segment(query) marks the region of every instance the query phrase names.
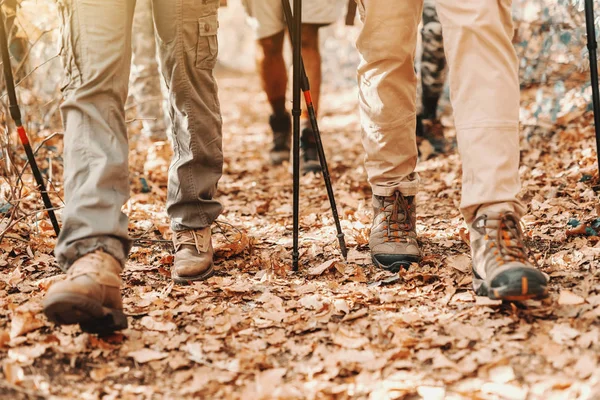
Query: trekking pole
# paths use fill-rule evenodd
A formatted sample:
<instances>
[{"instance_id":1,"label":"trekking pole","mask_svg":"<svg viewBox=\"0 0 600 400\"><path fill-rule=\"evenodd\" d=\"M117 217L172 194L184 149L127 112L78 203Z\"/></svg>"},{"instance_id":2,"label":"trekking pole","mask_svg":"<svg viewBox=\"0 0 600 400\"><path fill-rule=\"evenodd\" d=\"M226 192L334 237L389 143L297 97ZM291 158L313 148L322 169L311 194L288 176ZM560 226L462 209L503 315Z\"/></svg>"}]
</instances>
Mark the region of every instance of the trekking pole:
<instances>
[{"instance_id":1,"label":"trekking pole","mask_svg":"<svg viewBox=\"0 0 600 400\"><path fill-rule=\"evenodd\" d=\"M587 46L589 54L590 70L592 90L594 123L595 127L596 146L599 175L599 183L600 181L600 92L598 78L597 47L595 23L594 18L594 7L593 0L585 0L585 12L587 36Z\"/></svg>"},{"instance_id":2,"label":"trekking pole","mask_svg":"<svg viewBox=\"0 0 600 400\"><path fill-rule=\"evenodd\" d=\"M19 138L24 148L29 164L31 168L45 207L57 237L61 231L55 214L53 205L45 188L44 179L37 165L25 128L23 127L20 109L17 100L8 47L8 42L5 25L5 17L4 13L0 8L0 49L7 92L9 100L9 108L10 114L16 125Z\"/></svg>"},{"instance_id":3,"label":"trekking pole","mask_svg":"<svg viewBox=\"0 0 600 400\"><path fill-rule=\"evenodd\" d=\"M299 68L296 67L297 63L294 63L294 75L299 70L300 89L303 93L310 121L317 147L322 172L330 204L336 227L338 240L343 257L347 258L347 250L344 235L342 230L328 167L317 120L316 113L312 99L310 89L310 83L306 72L301 54L299 55ZM297 30L301 30L301 18L294 19L290 5L288 0L282 0L283 9L294 52L301 52L301 46L296 45L301 42L301 38L297 37ZM293 267L297 270L297 263ZM294 95L296 95L296 89L294 89Z\"/></svg>"},{"instance_id":4,"label":"trekking pole","mask_svg":"<svg viewBox=\"0 0 600 400\"><path fill-rule=\"evenodd\" d=\"M293 222L293 250L292 254L293 264L293 270L298 272L299 252L299 209L300 151L300 126L301 106L300 102L301 78L301 62L302 62L300 46L292 46L293 54L293 105L292 109L293 123ZM293 26L293 31L291 35L292 41L301 42L301 20L302 0L294 0L294 14L297 20ZM289 0L281 0L284 4Z\"/></svg>"}]
</instances>

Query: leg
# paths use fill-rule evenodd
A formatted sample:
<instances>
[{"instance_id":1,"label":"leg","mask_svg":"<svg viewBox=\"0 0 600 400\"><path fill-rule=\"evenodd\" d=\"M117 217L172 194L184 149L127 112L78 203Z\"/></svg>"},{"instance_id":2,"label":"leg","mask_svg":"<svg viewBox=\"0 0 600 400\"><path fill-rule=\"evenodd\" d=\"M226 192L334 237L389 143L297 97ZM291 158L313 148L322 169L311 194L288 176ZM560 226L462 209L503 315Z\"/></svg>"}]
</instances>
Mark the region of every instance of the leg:
<instances>
[{"instance_id":1,"label":"leg","mask_svg":"<svg viewBox=\"0 0 600 400\"><path fill-rule=\"evenodd\" d=\"M258 50L256 53L256 62L263 89L271 106L273 114L279 117L287 114L286 96L287 82L287 69L283 55L283 47L285 31L281 31L274 35L267 37L258 40Z\"/></svg>"},{"instance_id":2,"label":"leg","mask_svg":"<svg viewBox=\"0 0 600 400\"><path fill-rule=\"evenodd\" d=\"M301 45L302 55L306 72L311 85L311 95L315 109L318 113L319 105L322 77L321 62L321 58L319 38L319 30L322 25L310 24L302 24L302 41Z\"/></svg>"},{"instance_id":3,"label":"leg","mask_svg":"<svg viewBox=\"0 0 600 400\"><path fill-rule=\"evenodd\" d=\"M131 88L132 95L137 105L138 115L142 119L143 134L154 141L166 140L166 133L167 125L162 107L163 101L160 79L156 54L156 44L154 36L154 26L152 16L152 5L151 0L137 0L134 22L133 35L133 62Z\"/></svg>"},{"instance_id":4,"label":"leg","mask_svg":"<svg viewBox=\"0 0 600 400\"><path fill-rule=\"evenodd\" d=\"M417 150L415 141L416 109L416 77L414 71L414 61L418 26L422 9L422 4L417 3L412 6L396 6L388 0L362 0L358 5L364 25L357 41L357 48L361 55L361 61L358 69L359 97L363 142L366 153L365 166L374 194L381 196L389 196L400 188L405 195L414 196L418 188L417 178L413 174L417 161Z\"/></svg>"},{"instance_id":5,"label":"leg","mask_svg":"<svg viewBox=\"0 0 600 400\"><path fill-rule=\"evenodd\" d=\"M61 108L65 131L65 208L62 213L63 227L55 253L60 264L66 269L79 257L100 248L111 254L123 264L130 247L127 216L120 211L129 196L127 132L124 113L131 55L131 22L133 11L133 1L108 0L100 2L90 2L79 0L60 0L59 5L63 22L63 59L68 81L63 90L65 100Z\"/></svg>"},{"instance_id":6,"label":"leg","mask_svg":"<svg viewBox=\"0 0 600 400\"><path fill-rule=\"evenodd\" d=\"M496 203L505 203L508 210L521 214L523 209L516 197L521 188L519 178L519 104L518 61L511 42L513 31L511 12L511 0L494 0L490 2L471 0L456 2L449 0L438 0L438 13L444 29L444 41L449 64L449 76L452 101L454 108L459 150L463 164L463 184L461 208L468 224L474 220L476 209L485 204Z\"/></svg>"},{"instance_id":7,"label":"leg","mask_svg":"<svg viewBox=\"0 0 600 400\"><path fill-rule=\"evenodd\" d=\"M417 151L415 138L416 118L416 78L414 70L415 50L419 20L422 12L422 4L416 3L398 5L390 0L361 0L358 6L364 25L357 42L361 60L358 71L360 105L363 143L366 153L366 168L373 192L374 219L369 243L374 264L383 268L395 270L421 259L416 237L416 219L414 198L418 188L418 180L414 173L417 160Z\"/></svg>"},{"instance_id":8,"label":"leg","mask_svg":"<svg viewBox=\"0 0 600 400\"><path fill-rule=\"evenodd\" d=\"M222 174L223 161L222 142L222 123L216 83L213 74L218 52L217 33L218 22L217 15L219 0L153 0L153 8L156 31L156 39L159 44L160 65L169 94L174 154L169 173L167 211L171 219L176 251L173 275L177 282L204 279L212 273L212 247L210 243L210 227L222 211L221 203L213 199L217 189L217 184Z\"/></svg>"},{"instance_id":9,"label":"leg","mask_svg":"<svg viewBox=\"0 0 600 400\"><path fill-rule=\"evenodd\" d=\"M108 0L97 2L78 0L60 0L59 7L62 19L62 53L68 81L63 90L65 100L61 108L65 131L64 146L65 195L66 205L62 215L63 226L55 252L60 265L67 271L67 279L52 286L44 299L44 312L50 320L60 324L80 324L83 330L100 333L121 329L127 326L120 294L120 273L130 247L127 217L120 211L129 195L128 168L128 149L124 107L126 99L131 51L131 29L134 1Z\"/></svg>"},{"instance_id":10,"label":"leg","mask_svg":"<svg viewBox=\"0 0 600 400\"><path fill-rule=\"evenodd\" d=\"M425 119L437 119L437 106L443 90L445 80L444 73L446 62L442 37L442 29L435 7L435 0L425 0L423 14L423 27L422 32L423 52L421 60L422 105L422 109L421 116Z\"/></svg>"},{"instance_id":11,"label":"leg","mask_svg":"<svg viewBox=\"0 0 600 400\"><path fill-rule=\"evenodd\" d=\"M463 189L461 209L470 228L473 263L473 283L476 293L495 299L518 300L545 297L547 279L530 260L524 243L519 221L524 209L517 199L520 186L518 170L519 164L519 90L517 57L511 42L513 31L511 12L511 0L496 0L483 2L478 0L438 0L438 10L444 31L444 38L450 73L451 98L454 108L459 150L463 163Z\"/></svg>"},{"instance_id":12,"label":"leg","mask_svg":"<svg viewBox=\"0 0 600 400\"><path fill-rule=\"evenodd\" d=\"M421 104L421 111L417 119L417 136L419 141L426 140L433 146L433 150L437 153L443 153L447 148L444 136L444 129L437 117L437 106L443 90L445 81L445 67L446 63L442 37L442 31L435 7L435 0L424 0L422 37L423 49L421 60L421 83L422 89ZM422 150L421 157L427 157L428 152Z\"/></svg>"},{"instance_id":13,"label":"leg","mask_svg":"<svg viewBox=\"0 0 600 400\"><path fill-rule=\"evenodd\" d=\"M316 24L302 24L302 31L301 52L306 73L310 83L311 91L315 112L318 114L321 84L321 59L319 37L319 30L322 25ZM316 173L321 171L316 142L312 127L309 121L308 111L305 106L303 113L303 123L304 127L301 133L301 170L302 174L306 174L310 172Z\"/></svg>"}]
</instances>

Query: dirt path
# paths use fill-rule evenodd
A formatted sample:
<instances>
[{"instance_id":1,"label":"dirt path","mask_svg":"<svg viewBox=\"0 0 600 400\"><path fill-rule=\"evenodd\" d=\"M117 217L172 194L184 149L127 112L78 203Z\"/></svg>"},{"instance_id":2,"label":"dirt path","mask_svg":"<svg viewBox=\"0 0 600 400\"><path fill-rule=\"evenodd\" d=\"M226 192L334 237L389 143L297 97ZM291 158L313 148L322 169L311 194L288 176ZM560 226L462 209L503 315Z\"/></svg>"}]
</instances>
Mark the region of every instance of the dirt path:
<instances>
[{"instance_id":1,"label":"dirt path","mask_svg":"<svg viewBox=\"0 0 600 400\"><path fill-rule=\"evenodd\" d=\"M378 271L370 265L367 245L370 216L370 193L363 168L355 94L352 90L324 91L322 130L350 252L349 263L341 262L326 193L320 177L302 178L301 272L291 273L291 176L287 167L267 167L267 106L263 100L255 101L259 88L257 77L222 71L218 73L225 127L225 172L218 195L226 207L216 234L219 251L217 276L189 287L175 287L168 278L170 262L167 221L163 208L165 193L164 169L155 164L143 168L146 146L140 142L131 157L133 194L126 208L131 218L131 235L138 238L124 276L125 309L130 316L130 328L105 340L81 332L75 327L53 328L38 312L45 289L58 272L50 255L52 240L43 235L4 240L0 257L0 354L4 360L0 390L1 398L49 397L90 399L169 398L280 398L569 399L600 398L600 329L600 285L597 268L600 251L597 235L566 236L567 223L573 219L592 224L598 219L597 199L585 178L593 169L592 129L574 125L551 136L525 130L522 174L525 199L531 203L531 213L525 220L538 259L552 279L552 296L548 301L501 305L472 295L469 260L463 223L457 209L460 193L460 165L456 153L432 159L418 166L424 186L419 198L418 227L426 255L422 266L396 275Z\"/></svg>"}]
</instances>

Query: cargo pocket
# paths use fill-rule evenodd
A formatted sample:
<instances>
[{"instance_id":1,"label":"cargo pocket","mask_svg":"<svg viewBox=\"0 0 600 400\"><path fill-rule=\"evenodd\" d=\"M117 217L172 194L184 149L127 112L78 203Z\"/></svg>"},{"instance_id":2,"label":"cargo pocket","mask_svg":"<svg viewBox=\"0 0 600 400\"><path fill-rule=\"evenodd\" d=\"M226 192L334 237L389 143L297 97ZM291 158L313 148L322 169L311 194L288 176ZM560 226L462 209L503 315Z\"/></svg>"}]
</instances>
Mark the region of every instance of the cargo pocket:
<instances>
[{"instance_id":1,"label":"cargo pocket","mask_svg":"<svg viewBox=\"0 0 600 400\"><path fill-rule=\"evenodd\" d=\"M74 16L72 14L74 11L72 4L67 1L62 0L58 2L58 9L61 20L60 29L59 52L65 74L60 85L60 91L64 94L77 85L80 84L80 73L75 59L73 37L76 33L73 28L73 21Z\"/></svg>"},{"instance_id":2,"label":"cargo pocket","mask_svg":"<svg viewBox=\"0 0 600 400\"><path fill-rule=\"evenodd\" d=\"M199 18L199 34L196 55L196 67L202 69L213 69L216 63L218 52L218 41L217 37L218 25L218 21L217 14Z\"/></svg>"}]
</instances>

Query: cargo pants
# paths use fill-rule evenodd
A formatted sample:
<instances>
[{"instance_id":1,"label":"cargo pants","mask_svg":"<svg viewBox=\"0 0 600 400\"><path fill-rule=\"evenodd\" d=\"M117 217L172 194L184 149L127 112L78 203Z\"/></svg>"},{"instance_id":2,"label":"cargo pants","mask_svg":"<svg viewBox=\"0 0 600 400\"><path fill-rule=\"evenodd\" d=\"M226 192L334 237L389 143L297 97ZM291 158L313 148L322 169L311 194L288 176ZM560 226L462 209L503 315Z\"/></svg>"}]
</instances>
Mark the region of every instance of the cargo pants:
<instances>
[{"instance_id":1,"label":"cargo pants","mask_svg":"<svg viewBox=\"0 0 600 400\"><path fill-rule=\"evenodd\" d=\"M64 141L64 188L66 205L62 215L63 226L55 252L60 265L66 270L78 257L102 248L123 263L131 246L127 217L121 210L129 195L127 127L125 121L124 105L127 97L132 45L132 23L136 0L58 0L62 24L62 58L66 73L66 81L63 87L64 101L61 110L65 132ZM218 0L152 0L153 13L161 70L169 95L169 112L172 123L171 136L175 152L169 171L167 210L174 231L209 227L222 210L221 204L213 199L223 165L221 119L216 82L212 73L217 57Z\"/></svg>"},{"instance_id":2,"label":"cargo pants","mask_svg":"<svg viewBox=\"0 0 600 400\"><path fill-rule=\"evenodd\" d=\"M520 190L519 169L519 100L518 61L512 44L513 28L511 13L511 0L437 0L437 10L442 25L445 51L449 67L449 83L457 133L458 147L462 160L462 196L460 208L468 224L473 221L477 209L483 205L502 205L506 210L522 214L523 208L516 197ZM356 43L361 57L358 70L359 92L363 144L366 152L365 166L374 195L387 196L398 190L405 196L416 195L419 185L419 177L414 173L418 156L415 139L416 111L416 80L414 64L418 27L423 12L423 1L371 0L357 0L364 25Z\"/></svg>"}]
</instances>

